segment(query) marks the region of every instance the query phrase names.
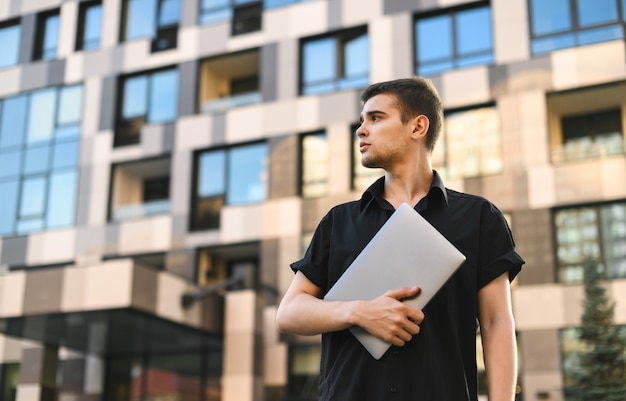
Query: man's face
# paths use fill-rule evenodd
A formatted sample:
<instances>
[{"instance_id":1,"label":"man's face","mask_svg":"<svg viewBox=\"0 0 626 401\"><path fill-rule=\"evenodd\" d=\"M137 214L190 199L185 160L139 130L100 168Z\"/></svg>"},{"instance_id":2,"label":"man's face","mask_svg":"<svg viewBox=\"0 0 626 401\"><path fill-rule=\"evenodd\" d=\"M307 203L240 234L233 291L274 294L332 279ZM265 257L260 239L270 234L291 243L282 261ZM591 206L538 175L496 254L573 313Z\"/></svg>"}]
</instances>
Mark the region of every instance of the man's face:
<instances>
[{"instance_id":1,"label":"man's face","mask_svg":"<svg viewBox=\"0 0 626 401\"><path fill-rule=\"evenodd\" d=\"M403 124L401 120L401 114L396 102L395 96L388 94L379 94L369 99L364 105L360 116L361 124L355 132L360 139L361 162L363 166L373 168L381 168L388 170L393 163L401 162L408 150L412 149L410 137L412 129L409 124Z\"/></svg>"}]
</instances>

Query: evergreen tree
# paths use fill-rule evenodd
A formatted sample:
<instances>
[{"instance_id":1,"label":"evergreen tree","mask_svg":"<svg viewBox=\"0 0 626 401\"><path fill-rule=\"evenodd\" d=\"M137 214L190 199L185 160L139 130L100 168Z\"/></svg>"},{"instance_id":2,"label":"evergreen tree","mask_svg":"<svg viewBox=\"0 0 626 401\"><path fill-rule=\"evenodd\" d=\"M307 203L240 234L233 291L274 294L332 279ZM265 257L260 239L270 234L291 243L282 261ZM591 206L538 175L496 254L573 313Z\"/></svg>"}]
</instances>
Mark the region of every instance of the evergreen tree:
<instances>
[{"instance_id":1,"label":"evergreen tree","mask_svg":"<svg viewBox=\"0 0 626 401\"><path fill-rule=\"evenodd\" d=\"M574 400L579 401L626 401L626 337L619 326L613 324L615 304L610 300L602 283L603 273L601 265L596 260L586 260L584 264L584 311L581 321L580 339L585 346L579 357L580 364L577 370L572 374L575 384L570 390Z\"/></svg>"}]
</instances>

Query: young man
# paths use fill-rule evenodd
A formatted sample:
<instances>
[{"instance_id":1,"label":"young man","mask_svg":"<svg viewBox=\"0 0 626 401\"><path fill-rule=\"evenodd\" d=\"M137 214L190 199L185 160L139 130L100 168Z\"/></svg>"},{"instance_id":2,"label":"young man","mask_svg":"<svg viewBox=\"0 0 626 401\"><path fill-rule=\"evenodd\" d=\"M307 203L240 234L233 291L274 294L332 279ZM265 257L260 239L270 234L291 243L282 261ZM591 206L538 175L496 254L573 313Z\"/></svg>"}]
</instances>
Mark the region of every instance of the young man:
<instances>
[{"instance_id":1,"label":"young man","mask_svg":"<svg viewBox=\"0 0 626 401\"><path fill-rule=\"evenodd\" d=\"M335 206L320 222L304 258L290 265L296 274L278 309L277 324L280 331L302 335L322 334L321 376L319 389L320 401L406 400L435 401L477 401L476 332L479 321L489 386L489 401L513 401L516 383L516 344L509 283L519 272L524 261L516 252L509 228L500 211L486 199L447 189L431 165L431 154L442 126L442 105L438 93L430 82L421 77L373 84L362 93L361 126L357 129L363 166L384 169L385 175L366 190L359 200ZM407 287L390 291L371 301L335 302L323 301L323 297L379 229L403 201L409 203L466 256L467 260L423 310L416 310L402 303L402 299L419 295L419 283L407 283ZM380 360L374 360L348 329L355 324L393 345ZM385 275L385 266L380 266L381 275Z\"/></svg>"}]
</instances>

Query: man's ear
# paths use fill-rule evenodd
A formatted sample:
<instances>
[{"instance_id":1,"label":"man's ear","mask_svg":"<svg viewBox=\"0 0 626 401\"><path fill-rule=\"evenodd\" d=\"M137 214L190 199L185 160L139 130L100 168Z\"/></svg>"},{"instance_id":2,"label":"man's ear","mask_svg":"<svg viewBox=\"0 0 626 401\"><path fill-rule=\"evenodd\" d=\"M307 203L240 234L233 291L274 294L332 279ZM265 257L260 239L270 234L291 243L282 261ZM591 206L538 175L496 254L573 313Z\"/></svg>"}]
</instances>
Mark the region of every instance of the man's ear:
<instances>
[{"instance_id":1,"label":"man's ear","mask_svg":"<svg viewBox=\"0 0 626 401\"><path fill-rule=\"evenodd\" d=\"M427 116L420 114L414 118L412 122L413 123L413 127L412 138L417 139L421 137L425 137L428 131L429 125L429 120Z\"/></svg>"}]
</instances>

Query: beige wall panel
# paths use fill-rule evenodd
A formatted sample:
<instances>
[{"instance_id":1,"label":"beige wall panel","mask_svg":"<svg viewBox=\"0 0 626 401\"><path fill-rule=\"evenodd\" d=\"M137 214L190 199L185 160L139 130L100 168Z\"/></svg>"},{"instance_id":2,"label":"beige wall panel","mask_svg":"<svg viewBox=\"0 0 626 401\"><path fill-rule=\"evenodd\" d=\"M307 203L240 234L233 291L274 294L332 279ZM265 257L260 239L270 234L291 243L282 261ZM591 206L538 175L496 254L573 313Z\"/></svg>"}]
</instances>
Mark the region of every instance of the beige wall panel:
<instances>
[{"instance_id":1,"label":"beige wall panel","mask_svg":"<svg viewBox=\"0 0 626 401\"><path fill-rule=\"evenodd\" d=\"M623 155L616 157L612 157L604 159L601 164L601 171L600 175L601 177L603 190L602 193L604 199L613 199L626 197L626 159Z\"/></svg>"},{"instance_id":2,"label":"beige wall panel","mask_svg":"<svg viewBox=\"0 0 626 401\"><path fill-rule=\"evenodd\" d=\"M226 44L226 52L235 52L248 49L260 47L267 43L262 31L258 31L256 32L252 32L242 35L231 36Z\"/></svg>"},{"instance_id":3,"label":"beige wall panel","mask_svg":"<svg viewBox=\"0 0 626 401\"><path fill-rule=\"evenodd\" d=\"M262 123L260 127L261 131L267 133L290 133L296 130L299 115L297 102L289 101L285 101L281 102L277 102L269 103L265 105L256 107L263 109L262 118Z\"/></svg>"},{"instance_id":4,"label":"beige wall panel","mask_svg":"<svg viewBox=\"0 0 626 401\"><path fill-rule=\"evenodd\" d=\"M522 128L519 134L521 139L522 149L516 153L524 154L524 165L526 166L549 163L549 134L547 128L547 108L545 94L539 90L522 93L519 96L520 121L517 121Z\"/></svg>"},{"instance_id":5,"label":"beige wall panel","mask_svg":"<svg viewBox=\"0 0 626 401\"><path fill-rule=\"evenodd\" d=\"M0 363L13 363L21 361L22 351L22 342L12 337L0 335Z\"/></svg>"},{"instance_id":6,"label":"beige wall panel","mask_svg":"<svg viewBox=\"0 0 626 401\"><path fill-rule=\"evenodd\" d=\"M62 294L61 305L60 309L63 312L83 310L86 296L85 293L85 286L87 270L89 268L65 268L63 271L63 289Z\"/></svg>"},{"instance_id":7,"label":"beige wall panel","mask_svg":"<svg viewBox=\"0 0 626 401\"><path fill-rule=\"evenodd\" d=\"M442 81L440 94L445 108L452 108L487 102L491 100L488 69L485 65L463 69L450 71L442 75Z\"/></svg>"},{"instance_id":8,"label":"beige wall panel","mask_svg":"<svg viewBox=\"0 0 626 401\"><path fill-rule=\"evenodd\" d=\"M541 372L537 373L524 373L522 387L524 394L524 401L539 401L541 400L537 397L537 393L548 393L549 395L548 401L563 401L562 394L562 380L560 372Z\"/></svg>"},{"instance_id":9,"label":"beige wall panel","mask_svg":"<svg viewBox=\"0 0 626 401\"><path fill-rule=\"evenodd\" d=\"M191 181L193 165L193 157L191 152L177 152L174 155L171 165L170 192L170 197L171 207L170 212L176 215L189 215L191 188Z\"/></svg>"},{"instance_id":10,"label":"beige wall panel","mask_svg":"<svg viewBox=\"0 0 626 401\"><path fill-rule=\"evenodd\" d=\"M149 39L145 38L140 38L118 44L122 51L122 69L121 73L125 74L140 71L147 69L147 65L151 64L151 59L150 61L151 54L150 50L151 44Z\"/></svg>"},{"instance_id":11,"label":"beige wall panel","mask_svg":"<svg viewBox=\"0 0 626 401\"><path fill-rule=\"evenodd\" d=\"M57 58L65 58L74 51L75 43L75 39L77 31L78 19L78 2L65 2L61 5L60 14L60 19L62 22L59 26L59 33L57 54Z\"/></svg>"},{"instance_id":12,"label":"beige wall panel","mask_svg":"<svg viewBox=\"0 0 626 401\"><path fill-rule=\"evenodd\" d=\"M144 253L164 251L168 249L171 245L172 229L172 215L164 215L135 221L124 222L119 225L119 241L118 245L120 253L125 253L129 254L136 253Z\"/></svg>"},{"instance_id":13,"label":"beige wall panel","mask_svg":"<svg viewBox=\"0 0 626 401\"><path fill-rule=\"evenodd\" d=\"M26 401L41 400L41 389L40 385L36 384L18 384L16 391L16 396L15 401Z\"/></svg>"},{"instance_id":14,"label":"beige wall panel","mask_svg":"<svg viewBox=\"0 0 626 401\"><path fill-rule=\"evenodd\" d=\"M263 384L261 380L255 378L251 375L241 375L237 376L226 376L222 377L222 401L256 401L261 399L259 396L255 397L254 393L260 394Z\"/></svg>"},{"instance_id":15,"label":"beige wall panel","mask_svg":"<svg viewBox=\"0 0 626 401\"><path fill-rule=\"evenodd\" d=\"M562 287L559 285L540 285L519 287L512 293L514 314L516 322L516 328L519 330L530 330L556 328L564 326L564 296Z\"/></svg>"},{"instance_id":16,"label":"beige wall panel","mask_svg":"<svg viewBox=\"0 0 626 401\"><path fill-rule=\"evenodd\" d=\"M62 0L21 0L16 3L19 4L20 13L23 14L35 13L57 7L61 5Z\"/></svg>"},{"instance_id":17,"label":"beige wall panel","mask_svg":"<svg viewBox=\"0 0 626 401\"><path fill-rule=\"evenodd\" d=\"M254 373L255 335L253 332L238 332L229 334L224 336L224 368L223 373L224 377L243 377L248 376L252 377Z\"/></svg>"},{"instance_id":18,"label":"beige wall panel","mask_svg":"<svg viewBox=\"0 0 626 401\"><path fill-rule=\"evenodd\" d=\"M158 276L158 282L157 286L158 290L156 304L156 314L171 320L179 322L184 321L184 312L185 312L181 306L181 297L185 292L187 288L187 284L182 280L172 275L161 273Z\"/></svg>"},{"instance_id":19,"label":"beige wall panel","mask_svg":"<svg viewBox=\"0 0 626 401\"><path fill-rule=\"evenodd\" d=\"M369 59L370 63L370 82L374 83L399 78L394 76L394 46L393 27L394 19L391 17L381 17L370 22L368 29L369 45L370 55ZM379 3L377 0L375 3Z\"/></svg>"},{"instance_id":20,"label":"beige wall panel","mask_svg":"<svg viewBox=\"0 0 626 401\"><path fill-rule=\"evenodd\" d=\"M209 147L212 143L212 124L213 118L209 115L199 114L178 119L176 125L175 150L188 150Z\"/></svg>"},{"instance_id":21,"label":"beige wall panel","mask_svg":"<svg viewBox=\"0 0 626 401\"><path fill-rule=\"evenodd\" d=\"M342 25L347 27L361 24L365 24L369 22L375 22L374 20L379 18L383 13L383 0L345 0L341 1L342 7L341 11L342 21Z\"/></svg>"},{"instance_id":22,"label":"beige wall panel","mask_svg":"<svg viewBox=\"0 0 626 401\"><path fill-rule=\"evenodd\" d=\"M529 166L527 169L527 177L528 197L529 207L532 209L536 209L550 207L554 205L556 200L555 185L554 170L552 166L548 165L539 165L537 166Z\"/></svg>"},{"instance_id":23,"label":"beige wall panel","mask_svg":"<svg viewBox=\"0 0 626 401\"><path fill-rule=\"evenodd\" d=\"M107 216L109 192L110 165L103 163L100 163L92 165L91 175L90 179L91 183L89 200L88 219L88 224L94 226L101 225L105 225L107 220ZM96 137L94 149L98 148L99 138Z\"/></svg>"},{"instance_id":24,"label":"beige wall panel","mask_svg":"<svg viewBox=\"0 0 626 401\"><path fill-rule=\"evenodd\" d=\"M326 31L328 28L328 2L324 1L312 1L294 5L287 7L283 7L265 12L263 18L263 29L266 43L276 40L287 38L300 38ZM294 69L292 64L291 69Z\"/></svg>"},{"instance_id":25,"label":"beige wall panel","mask_svg":"<svg viewBox=\"0 0 626 401\"><path fill-rule=\"evenodd\" d=\"M225 138L227 143L235 143L257 139L264 136L264 116L265 106L254 105L253 106L237 108L232 110L226 114L226 129ZM281 118L286 118L286 116L281 116Z\"/></svg>"},{"instance_id":26,"label":"beige wall panel","mask_svg":"<svg viewBox=\"0 0 626 401\"><path fill-rule=\"evenodd\" d=\"M131 305L131 300L133 269L131 260L126 259L122 260L111 261L101 265L85 268L86 271L84 285L84 309L101 309L127 307Z\"/></svg>"},{"instance_id":27,"label":"beige wall panel","mask_svg":"<svg viewBox=\"0 0 626 401\"><path fill-rule=\"evenodd\" d=\"M588 46L573 48L551 53L553 69L552 68L554 89L566 89L579 86L584 86L619 80L623 80L626 76L626 56L623 41L611 41Z\"/></svg>"},{"instance_id":28,"label":"beige wall panel","mask_svg":"<svg viewBox=\"0 0 626 401\"><path fill-rule=\"evenodd\" d=\"M281 40L276 42L278 47L276 65L277 72L276 76L279 77L276 81L276 94L278 99L292 100L297 97L299 85L298 81L299 73L298 69L294 68L296 59L297 61L299 56L298 40L294 39L284 40L281 36ZM299 99L298 101L299 105L304 99ZM283 7L289 9L292 7Z\"/></svg>"},{"instance_id":29,"label":"beige wall panel","mask_svg":"<svg viewBox=\"0 0 626 401\"><path fill-rule=\"evenodd\" d=\"M561 286L562 296L563 320L562 327L578 326L583 312L583 305L582 307L584 296L583 287L580 285L576 285L572 286Z\"/></svg>"},{"instance_id":30,"label":"beige wall panel","mask_svg":"<svg viewBox=\"0 0 626 401\"><path fill-rule=\"evenodd\" d=\"M61 230L54 230L31 234L29 240L27 256L27 264L35 265L50 264L74 260L75 250L76 233L75 229L63 229Z\"/></svg>"},{"instance_id":31,"label":"beige wall panel","mask_svg":"<svg viewBox=\"0 0 626 401\"><path fill-rule=\"evenodd\" d=\"M117 45L119 37L119 31L121 24L121 15L122 5L121 7L122 0L108 0L103 2L102 30L101 47L106 48L113 47Z\"/></svg>"},{"instance_id":32,"label":"beige wall panel","mask_svg":"<svg viewBox=\"0 0 626 401\"><path fill-rule=\"evenodd\" d=\"M275 344L277 345L266 346L265 349L264 372L264 377L263 381L265 386L286 386L288 379L288 346L285 344Z\"/></svg>"},{"instance_id":33,"label":"beige wall panel","mask_svg":"<svg viewBox=\"0 0 626 401\"><path fill-rule=\"evenodd\" d=\"M163 146L165 134L165 125L160 123L154 124L147 124L142 127L140 139L140 144L143 158L153 156L160 156L163 151Z\"/></svg>"},{"instance_id":34,"label":"beige wall panel","mask_svg":"<svg viewBox=\"0 0 626 401\"><path fill-rule=\"evenodd\" d=\"M494 56L497 64L503 64L523 60L530 58L529 31L528 22L527 3L523 0L493 0L491 3L493 25L494 51Z\"/></svg>"},{"instance_id":35,"label":"beige wall panel","mask_svg":"<svg viewBox=\"0 0 626 401\"><path fill-rule=\"evenodd\" d=\"M0 276L0 317L20 316L23 312L23 302L25 294L26 272L22 271L17 271L6 275Z\"/></svg>"},{"instance_id":36,"label":"beige wall panel","mask_svg":"<svg viewBox=\"0 0 626 401\"><path fill-rule=\"evenodd\" d=\"M261 322L259 316L257 316L257 296L253 290L242 290L228 292L225 297L224 333L226 338L229 334L242 333L248 333L252 334L255 330L260 329L259 326Z\"/></svg>"},{"instance_id":37,"label":"beige wall panel","mask_svg":"<svg viewBox=\"0 0 626 401\"><path fill-rule=\"evenodd\" d=\"M316 96L299 97L296 102L297 110L297 122L296 129L300 132L305 132L321 128L320 126L321 102L320 98Z\"/></svg>"},{"instance_id":38,"label":"beige wall panel","mask_svg":"<svg viewBox=\"0 0 626 401\"><path fill-rule=\"evenodd\" d=\"M19 85L21 78L22 68L19 66L11 67L0 69L0 82L2 83L0 86L0 98L7 97L18 93L19 89Z\"/></svg>"},{"instance_id":39,"label":"beige wall panel","mask_svg":"<svg viewBox=\"0 0 626 401\"><path fill-rule=\"evenodd\" d=\"M607 294L615 304L614 317L614 322L617 324L626 324L626 279L618 279L611 282L607 289Z\"/></svg>"},{"instance_id":40,"label":"beige wall panel","mask_svg":"<svg viewBox=\"0 0 626 401\"><path fill-rule=\"evenodd\" d=\"M294 274L290 267L290 264L298 260L303 256L301 252L301 239L299 235L297 236L284 237L279 239L280 243L279 251L278 264L277 268L279 269L278 276L278 292L281 296L285 293L293 278Z\"/></svg>"},{"instance_id":41,"label":"beige wall panel","mask_svg":"<svg viewBox=\"0 0 626 401\"><path fill-rule=\"evenodd\" d=\"M221 226L221 240L225 243L243 242L260 238L274 238L300 234L300 202L298 198L284 198L266 202L262 205L223 207L221 214L222 221Z\"/></svg>"},{"instance_id":42,"label":"beige wall panel","mask_svg":"<svg viewBox=\"0 0 626 401\"><path fill-rule=\"evenodd\" d=\"M11 1L9 0L0 0L0 20L5 20L10 18L11 17L10 12L10 5Z\"/></svg>"},{"instance_id":43,"label":"beige wall panel","mask_svg":"<svg viewBox=\"0 0 626 401\"><path fill-rule=\"evenodd\" d=\"M602 159L591 159L578 162L573 162L565 164L555 165L554 171L555 181L555 190L558 204L573 204L602 199Z\"/></svg>"},{"instance_id":44,"label":"beige wall panel","mask_svg":"<svg viewBox=\"0 0 626 401\"><path fill-rule=\"evenodd\" d=\"M345 123L338 123L327 126L327 133L330 163L329 167L328 188L329 194L342 194L350 190L351 167L350 162L350 155L352 151L352 146L351 137L349 133L349 124Z\"/></svg>"}]
</instances>

